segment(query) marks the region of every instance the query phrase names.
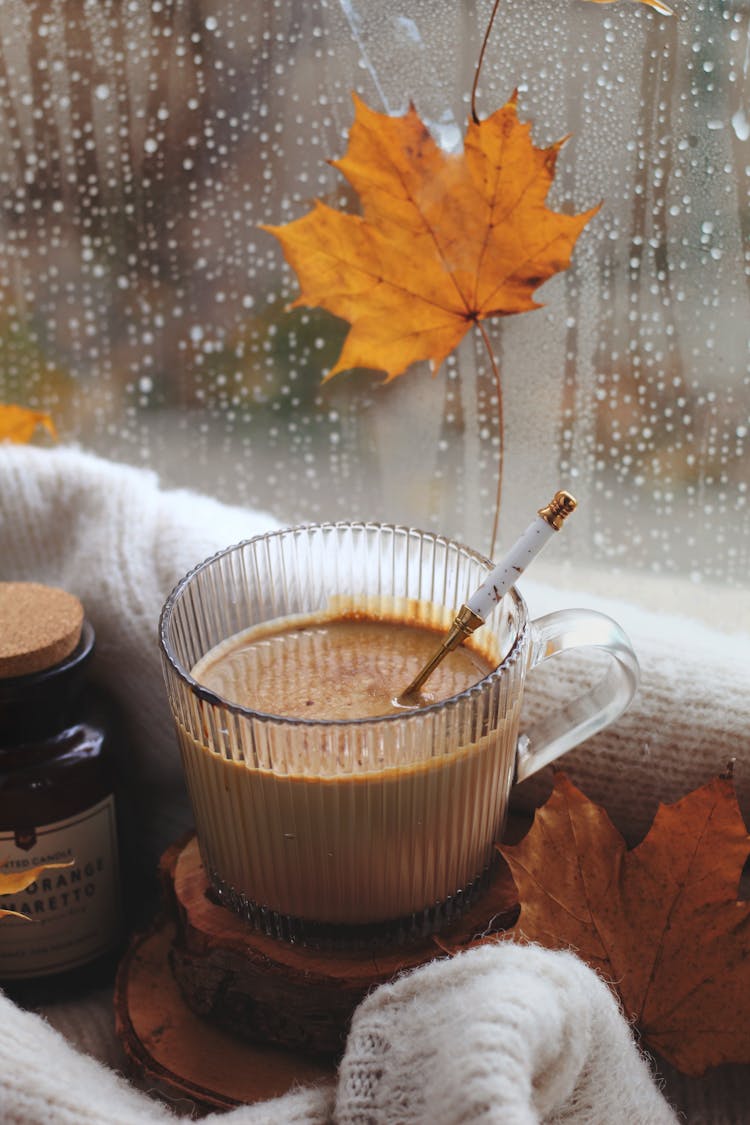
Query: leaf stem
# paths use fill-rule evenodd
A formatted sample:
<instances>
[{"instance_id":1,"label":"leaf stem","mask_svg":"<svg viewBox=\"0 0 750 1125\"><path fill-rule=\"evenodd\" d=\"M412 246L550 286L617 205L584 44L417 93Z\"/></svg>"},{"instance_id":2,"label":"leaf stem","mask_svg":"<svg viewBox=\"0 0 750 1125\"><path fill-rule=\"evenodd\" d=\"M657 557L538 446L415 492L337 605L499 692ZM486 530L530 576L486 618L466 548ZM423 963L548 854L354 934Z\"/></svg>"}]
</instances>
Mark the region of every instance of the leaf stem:
<instances>
[{"instance_id":1,"label":"leaf stem","mask_svg":"<svg viewBox=\"0 0 750 1125\"><path fill-rule=\"evenodd\" d=\"M494 517L490 543L489 558L494 558L499 525L502 496L503 467L504 453L504 423L503 400L500 372L491 344L488 334L482 322L477 319L476 324L485 346L491 367L496 389L498 430L500 439Z\"/></svg>"},{"instance_id":2,"label":"leaf stem","mask_svg":"<svg viewBox=\"0 0 750 1125\"><path fill-rule=\"evenodd\" d=\"M475 72L471 94L471 116L474 123L479 124L480 120L476 108L476 98L478 85L485 54L492 28L499 6L500 0L495 0L493 7L485 32Z\"/></svg>"}]
</instances>

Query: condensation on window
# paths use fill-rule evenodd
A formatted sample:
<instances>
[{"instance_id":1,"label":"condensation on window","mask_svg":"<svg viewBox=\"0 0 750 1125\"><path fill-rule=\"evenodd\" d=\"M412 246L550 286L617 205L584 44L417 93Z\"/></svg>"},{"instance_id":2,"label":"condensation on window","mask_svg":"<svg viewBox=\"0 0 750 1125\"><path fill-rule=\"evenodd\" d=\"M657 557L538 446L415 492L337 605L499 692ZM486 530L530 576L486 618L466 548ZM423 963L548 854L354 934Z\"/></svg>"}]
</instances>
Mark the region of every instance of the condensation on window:
<instances>
[{"instance_id":1,"label":"condensation on window","mask_svg":"<svg viewBox=\"0 0 750 1125\"><path fill-rule=\"evenodd\" d=\"M401 114L411 100L445 149L460 151L475 64L491 5L473 0L285 0L250 4L245 0L5 0L0 13L0 399L51 410L62 437L110 457L157 468L165 482L196 487L232 502L270 508L281 520L382 519L435 528L488 550L501 448L494 385L480 339L470 334L435 377L421 364L387 385L376 371L355 371L323 383L348 327L319 309L287 308L299 291L275 239L258 227L302 216L316 198L355 212L358 200L329 161L345 152L355 90L376 110ZM478 111L486 117L518 89L520 117L532 121L536 145L567 136L549 204L572 213L603 203L577 244L572 267L540 289L542 309L486 324L501 367L504 414L502 545L558 487L568 487L580 501L575 527L558 547L563 564L742 588L750 571L750 521L747 516L750 322L750 8L727 0L675 0L673 19L626 0L607 6L576 0L503 0L479 85Z\"/></svg>"}]
</instances>

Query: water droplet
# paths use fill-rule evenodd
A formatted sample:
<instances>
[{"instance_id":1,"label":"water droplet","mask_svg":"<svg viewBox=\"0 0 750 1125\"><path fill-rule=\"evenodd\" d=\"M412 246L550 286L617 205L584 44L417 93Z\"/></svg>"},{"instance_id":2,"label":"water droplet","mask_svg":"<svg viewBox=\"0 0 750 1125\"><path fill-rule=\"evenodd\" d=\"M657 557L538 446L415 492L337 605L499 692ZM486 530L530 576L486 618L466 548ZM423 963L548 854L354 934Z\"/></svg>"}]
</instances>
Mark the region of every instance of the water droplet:
<instances>
[{"instance_id":1,"label":"water droplet","mask_svg":"<svg viewBox=\"0 0 750 1125\"><path fill-rule=\"evenodd\" d=\"M739 108L733 115L731 119L732 126L736 135L741 141L747 141L750 137L750 122L743 108Z\"/></svg>"}]
</instances>

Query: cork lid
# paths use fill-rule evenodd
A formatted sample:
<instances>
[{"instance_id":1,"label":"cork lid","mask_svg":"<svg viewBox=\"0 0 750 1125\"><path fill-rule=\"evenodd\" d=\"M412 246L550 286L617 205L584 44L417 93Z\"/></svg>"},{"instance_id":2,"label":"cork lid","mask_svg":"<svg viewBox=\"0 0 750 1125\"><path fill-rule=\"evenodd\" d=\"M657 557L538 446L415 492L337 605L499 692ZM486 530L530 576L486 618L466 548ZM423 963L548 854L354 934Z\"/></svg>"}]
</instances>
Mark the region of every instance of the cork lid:
<instances>
[{"instance_id":1,"label":"cork lid","mask_svg":"<svg viewBox=\"0 0 750 1125\"><path fill-rule=\"evenodd\" d=\"M83 607L79 599L61 589L35 583L19 582L0 582L0 679L16 677L44 670L62 661L74 651L80 640L83 618Z\"/></svg>"}]
</instances>

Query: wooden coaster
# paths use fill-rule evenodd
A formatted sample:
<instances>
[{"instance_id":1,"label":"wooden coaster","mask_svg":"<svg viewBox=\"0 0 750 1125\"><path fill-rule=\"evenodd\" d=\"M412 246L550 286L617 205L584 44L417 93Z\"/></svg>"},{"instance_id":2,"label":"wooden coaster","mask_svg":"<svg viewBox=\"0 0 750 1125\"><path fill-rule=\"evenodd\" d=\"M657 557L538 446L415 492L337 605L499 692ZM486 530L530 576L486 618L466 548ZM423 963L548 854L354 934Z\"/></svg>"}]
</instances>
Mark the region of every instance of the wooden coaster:
<instances>
[{"instance_id":1,"label":"wooden coaster","mask_svg":"<svg viewBox=\"0 0 750 1125\"><path fill-rule=\"evenodd\" d=\"M378 952L324 952L282 942L258 933L235 913L213 901L194 836L169 848L160 863L168 916L151 933L136 940L119 967L115 1001L118 1033L135 1071L171 1095L188 1096L204 1106L223 1107L266 1099L284 1093L295 1084L332 1077L354 1010L368 992L397 975L471 943L475 936L508 927L517 917L516 891L506 866L501 865L481 899L445 931L418 944Z\"/></svg>"},{"instance_id":2,"label":"wooden coaster","mask_svg":"<svg viewBox=\"0 0 750 1125\"><path fill-rule=\"evenodd\" d=\"M169 956L175 934L175 924L167 918L151 932L135 941L120 965L115 996L116 1030L135 1073L170 1099L186 1097L203 1109L223 1109L281 1096L294 1086L333 1078L334 1068L302 1055L275 1047L250 1044L196 1015L186 1004L170 971Z\"/></svg>"}]
</instances>

